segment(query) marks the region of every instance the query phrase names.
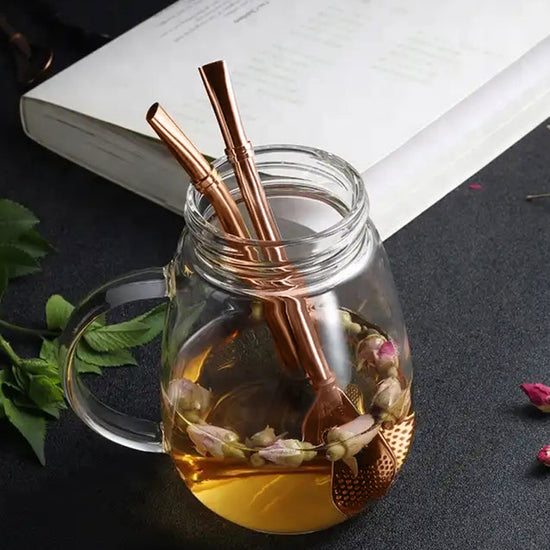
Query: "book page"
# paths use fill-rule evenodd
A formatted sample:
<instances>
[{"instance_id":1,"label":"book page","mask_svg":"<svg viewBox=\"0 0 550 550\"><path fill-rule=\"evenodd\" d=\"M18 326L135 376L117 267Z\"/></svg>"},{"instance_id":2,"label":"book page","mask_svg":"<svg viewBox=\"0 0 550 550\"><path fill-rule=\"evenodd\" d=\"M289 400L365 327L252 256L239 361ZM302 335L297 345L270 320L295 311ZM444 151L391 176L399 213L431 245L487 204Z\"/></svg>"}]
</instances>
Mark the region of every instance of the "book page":
<instances>
[{"instance_id":1,"label":"book page","mask_svg":"<svg viewBox=\"0 0 550 550\"><path fill-rule=\"evenodd\" d=\"M173 5L30 92L27 96L38 98L142 134L154 135L144 120L148 106L158 100L202 151L215 157L223 152L223 142L197 70L198 66L221 58L228 62L245 127L253 144L294 143L322 148L345 158L362 171L377 163L452 108L540 42L549 33L550 7L548 0L465 0L450 3L439 0L349 0L340 3L333 0L186 0Z\"/></svg>"}]
</instances>

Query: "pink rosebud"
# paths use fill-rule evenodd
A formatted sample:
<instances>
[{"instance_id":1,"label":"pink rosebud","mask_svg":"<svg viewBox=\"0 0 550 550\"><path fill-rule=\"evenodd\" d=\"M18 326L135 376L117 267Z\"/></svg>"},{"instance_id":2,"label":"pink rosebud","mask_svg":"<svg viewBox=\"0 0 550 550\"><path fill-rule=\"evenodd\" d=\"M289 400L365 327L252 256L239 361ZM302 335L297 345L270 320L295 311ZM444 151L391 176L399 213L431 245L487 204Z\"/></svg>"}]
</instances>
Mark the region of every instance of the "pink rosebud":
<instances>
[{"instance_id":1,"label":"pink rosebud","mask_svg":"<svg viewBox=\"0 0 550 550\"><path fill-rule=\"evenodd\" d=\"M372 415L364 414L345 424L330 430L327 435L327 456L328 460L333 461L350 458L357 454L360 450L371 442L379 431L379 427Z\"/></svg>"},{"instance_id":2,"label":"pink rosebud","mask_svg":"<svg viewBox=\"0 0 550 550\"><path fill-rule=\"evenodd\" d=\"M390 341L385 341L380 347L378 351L378 354L380 358L385 358L391 356L391 357L395 356L396 352L396 350L394 344Z\"/></svg>"},{"instance_id":3,"label":"pink rosebud","mask_svg":"<svg viewBox=\"0 0 550 550\"><path fill-rule=\"evenodd\" d=\"M180 379L171 380L168 386L168 397L177 412L185 417L185 419L191 422L197 422L205 417L210 408L212 399L212 392L193 382L185 378Z\"/></svg>"},{"instance_id":4,"label":"pink rosebud","mask_svg":"<svg viewBox=\"0 0 550 550\"><path fill-rule=\"evenodd\" d=\"M532 384L526 383L522 383L520 387L528 397L533 405L534 405L540 410L544 412L550 412L550 387L544 385L539 383Z\"/></svg>"},{"instance_id":5,"label":"pink rosebud","mask_svg":"<svg viewBox=\"0 0 550 550\"><path fill-rule=\"evenodd\" d=\"M244 459L245 455L239 443L239 437L234 431L204 423L198 424L189 424L187 428L187 432L191 440L195 445L198 452L204 456L210 455L217 458L229 458Z\"/></svg>"},{"instance_id":6,"label":"pink rosebud","mask_svg":"<svg viewBox=\"0 0 550 550\"><path fill-rule=\"evenodd\" d=\"M395 369L398 364L398 356L397 349L391 341L385 341L380 347L375 354L376 355L375 366L381 376L390 376L396 374Z\"/></svg>"},{"instance_id":7,"label":"pink rosebud","mask_svg":"<svg viewBox=\"0 0 550 550\"><path fill-rule=\"evenodd\" d=\"M371 333L361 340L357 346L356 353L357 359L361 362L365 362L373 365L377 357L377 353L379 349L386 341L379 333Z\"/></svg>"},{"instance_id":8,"label":"pink rosebud","mask_svg":"<svg viewBox=\"0 0 550 550\"><path fill-rule=\"evenodd\" d=\"M537 456L537 460L544 464L546 466L550 467L550 445L544 445L546 446L542 447Z\"/></svg>"},{"instance_id":9,"label":"pink rosebud","mask_svg":"<svg viewBox=\"0 0 550 550\"><path fill-rule=\"evenodd\" d=\"M295 467L300 466L302 462L311 460L316 457L316 452L310 443L299 441L295 439L280 439L271 445L263 449L259 450L257 454L263 459L279 465Z\"/></svg>"}]
</instances>

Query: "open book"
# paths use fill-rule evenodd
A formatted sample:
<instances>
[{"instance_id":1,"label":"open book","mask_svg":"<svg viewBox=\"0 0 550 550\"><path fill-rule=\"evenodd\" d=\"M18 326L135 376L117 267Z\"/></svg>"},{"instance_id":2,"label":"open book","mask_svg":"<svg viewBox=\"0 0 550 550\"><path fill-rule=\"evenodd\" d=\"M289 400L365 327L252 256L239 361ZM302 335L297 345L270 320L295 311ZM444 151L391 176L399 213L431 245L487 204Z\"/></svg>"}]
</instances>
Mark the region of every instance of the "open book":
<instances>
[{"instance_id":1,"label":"open book","mask_svg":"<svg viewBox=\"0 0 550 550\"><path fill-rule=\"evenodd\" d=\"M156 138L144 119L148 106L158 100L203 153L214 157L223 154L223 142L197 71L198 66L222 58L228 62L246 131L254 145L290 143L314 146L342 156L363 173L370 198L372 218L385 239L494 158L550 114L550 2L546 0L477 0L408 2L401 0L181 0L24 95L21 101L21 116L26 134L43 145L89 169L177 212L183 209L187 184L184 172Z\"/></svg>"}]
</instances>

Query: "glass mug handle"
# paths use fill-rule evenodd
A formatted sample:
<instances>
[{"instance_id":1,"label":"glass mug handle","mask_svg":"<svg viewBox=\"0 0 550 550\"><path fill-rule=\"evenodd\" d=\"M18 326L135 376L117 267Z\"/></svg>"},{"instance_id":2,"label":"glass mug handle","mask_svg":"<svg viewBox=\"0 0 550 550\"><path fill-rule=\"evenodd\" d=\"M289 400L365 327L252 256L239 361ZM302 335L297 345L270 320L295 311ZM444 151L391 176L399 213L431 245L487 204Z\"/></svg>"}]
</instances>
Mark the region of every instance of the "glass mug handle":
<instances>
[{"instance_id":1,"label":"glass mug handle","mask_svg":"<svg viewBox=\"0 0 550 550\"><path fill-rule=\"evenodd\" d=\"M110 440L130 448L150 452L164 452L162 428L160 423L129 416L115 410L98 400L85 385L75 367L74 362L77 347L85 331L99 316L116 307L136 301L158 298L168 298L168 267L163 268L150 268L130 273L116 279L95 290L74 310L67 325L60 338L60 362L62 366L62 377L66 397L75 413L93 430Z\"/></svg>"}]
</instances>

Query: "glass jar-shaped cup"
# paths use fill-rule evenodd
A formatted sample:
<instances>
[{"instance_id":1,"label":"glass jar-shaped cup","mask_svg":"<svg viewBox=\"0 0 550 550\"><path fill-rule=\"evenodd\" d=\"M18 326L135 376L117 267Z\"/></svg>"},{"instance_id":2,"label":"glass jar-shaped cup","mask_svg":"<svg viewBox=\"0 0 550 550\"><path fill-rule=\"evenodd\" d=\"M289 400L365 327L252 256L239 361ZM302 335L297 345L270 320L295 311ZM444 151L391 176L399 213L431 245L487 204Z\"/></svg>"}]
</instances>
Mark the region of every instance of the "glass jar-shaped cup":
<instances>
[{"instance_id":1,"label":"glass jar-shaped cup","mask_svg":"<svg viewBox=\"0 0 550 550\"><path fill-rule=\"evenodd\" d=\"M326 152L299 146L268 146L256 148L256 162L283 240L276 244L221 235L213 208L193 187L188 190L185 212L186 225L173 260L164 269L151 269L127 275L95 291L73 314L62 339L65 387L70 405L89 426L111 440L141 450L170 453L178 471L190 490L203 504L226 519L255 530L276 533L310 532L330 527L361 511L369 502L385 494L399 470L410 447L414 425L411 397L412 367L405 327L386 255L368 213L368 199L360 175L344 161ZM73 364L78 341L96 317L126 302L163 296L169 300L162 350L161 371L162 424L125 416L102 404L86 389ZM286 362L277 343L272 315L274 304L284 313L288 299L305 302L329 368L321 382L298 361ZM214 165L240 206L241 196L229 161L223 157ZM288 296L289 280L298 272L300 281ZM330 397L330 393L349 407L345 415ZM273 251L284 249L284 260L275 261ZM318 436L311 437L311 423L317 421Z\"/></svg>"}]
</instances>

